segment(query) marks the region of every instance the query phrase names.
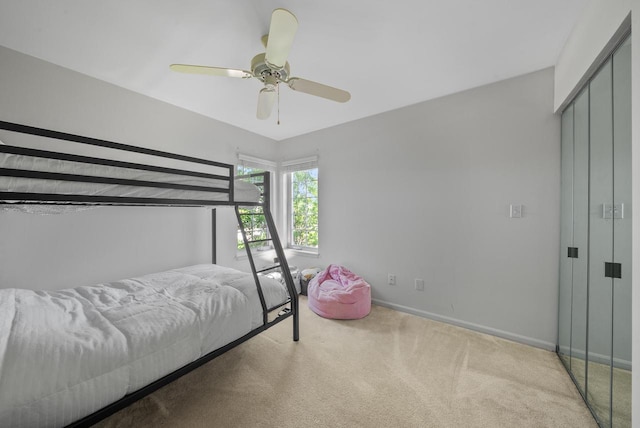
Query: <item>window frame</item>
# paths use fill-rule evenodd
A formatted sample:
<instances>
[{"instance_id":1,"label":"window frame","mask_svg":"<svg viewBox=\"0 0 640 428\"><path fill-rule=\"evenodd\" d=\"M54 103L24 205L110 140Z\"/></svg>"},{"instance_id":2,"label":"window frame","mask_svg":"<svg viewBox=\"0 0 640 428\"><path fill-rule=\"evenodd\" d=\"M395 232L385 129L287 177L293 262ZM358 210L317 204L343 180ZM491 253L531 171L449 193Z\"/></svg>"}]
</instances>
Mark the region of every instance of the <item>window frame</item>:
<instances>
[{"instance_id":1,"label":"window frame","mask_svg":"<svg viewBox=\"0 0 640 428\"><path fill-rule=\"evenodd\" d=\"M281 175L283 179L283 186L285 190L283 193L283 211L285 214L285 224L287 240L287 248L298 253L310 255L319 255L320 247L320 224L319 220L320 200L320 170L317 156L310 157L283 162L281 163ZM318 197L318 222L317 226L318 242L318 247L303 246L294 244L293 233L294 235L293 190L293 173L299 171L307 171L315 168L317 172Z\"/></svg>"},{"instance_id":2,"label":"window frame","mask_svg":"<svg viewBox=\"0 0 640 428\"><path fill-rule=\"evenodd\" d=\"M248 155L239 152L237 155L238 160L233 171L236 177L253 173L244 171L240 173L240 168L248 168L261 170L270 172L270 181L269 185L272 192L270 202L269 208L274 216L275 217L274 209L277 196L273 190L276 189L274 182L278 173L277 163L273 161ZM237 227L236 248L236 259L245 258L247 257L246 247L244 249L244 243L239 239L240 235L240 227L238 223ZM254 251L259 252L269 251L273 250L273 245L270 243L260 247L252 247ZM266 236L270 238L269 229L265 226L266 232ZM243 247L239 248L242 243Z\"/></svg>"}]
</instances>

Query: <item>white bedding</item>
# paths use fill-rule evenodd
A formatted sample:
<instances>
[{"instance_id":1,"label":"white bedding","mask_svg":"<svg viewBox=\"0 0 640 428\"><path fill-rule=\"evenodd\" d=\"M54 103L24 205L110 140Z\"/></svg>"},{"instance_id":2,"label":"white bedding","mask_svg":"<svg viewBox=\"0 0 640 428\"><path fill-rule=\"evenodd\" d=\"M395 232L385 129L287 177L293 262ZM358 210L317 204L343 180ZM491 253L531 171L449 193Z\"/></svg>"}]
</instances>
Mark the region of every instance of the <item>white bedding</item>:
<instances>
[{"instance_id":1,"label":"white bedding","mask_svg":"<svg viewBox=\"0 0 640 428\"><path fill-rule=\"evenodd\" d=\"M225 193L188 190L167 189L163 188L76 182L0 176L0 190L12 192L45 193L102 196L119 196L149 198L208 200L213 201L227 201L229 196ZM157 172L88 164L77 162L0 153L0 167L32 171L49 172L150 181L155 182L223 188L228 188L228 181L215 179L184 176ZM234 200L244 202L257 202L260 197L260 190L253 184L240 180L234 180Z\"/></svg>"},{"instance_id":2,"label":"white bedding","mask_svg":"<svg viewBox=\"0 0 640 428\"><path fill-rule=\"evenodd\" d=\"M262 324L262 309L252 275L216 265L199 265L105 284L58 291L36 291L20 289L0 289L0 427L57 427L66 425L89 414L206 354L229 343ZM278 281L260 277L267 307L274 307L288 300L288 292Z\"/></svg>"}]
</instances>

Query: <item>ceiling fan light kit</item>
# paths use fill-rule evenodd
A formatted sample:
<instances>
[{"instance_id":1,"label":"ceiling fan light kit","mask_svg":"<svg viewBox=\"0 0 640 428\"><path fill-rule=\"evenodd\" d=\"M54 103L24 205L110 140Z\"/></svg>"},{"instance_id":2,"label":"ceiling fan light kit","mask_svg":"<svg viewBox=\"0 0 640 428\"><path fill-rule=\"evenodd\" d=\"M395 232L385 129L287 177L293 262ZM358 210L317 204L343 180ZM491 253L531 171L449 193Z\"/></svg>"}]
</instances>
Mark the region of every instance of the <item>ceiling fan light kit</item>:
<instances>
[{"instance_id":1,"label":"ceiling fan light kit","mask_svg":"<svg viewBox=\"0 0 640 428\"><path fill-rule=\"evenodd\" d=\"M276 99L277 93L275 88L271 88L265 87L260 91L258 99L257 116L258 119L267 119L270 115L271 111Z\"/></svg>"},{"instance_id":2,"label":"ceiling fan light kit","mask_svg":"<svg viewBox=\"0 0 640 428\"><path fill-rule=\"evenodd\" d=\"M285 83L293 90L324 98L330 100L343 103L349 101L351 97L349 92L336 88L304 79L290 76L290 67L287 59L292 46L294 37L298 27L298 22L295 16L287 10L279 8L273 11L270 26L269 33L262 37L262 42L265 47L265 52L254 56L251 62L251 71L218 67L182 64L171 64L170 69L178 72L240 78L244 79L253 77L261 81L265 86L260 92L258 98L257 119L266 119L270 116L273 106L277 98L277 90L279 83Z\"/></svg>"}]
</instances>

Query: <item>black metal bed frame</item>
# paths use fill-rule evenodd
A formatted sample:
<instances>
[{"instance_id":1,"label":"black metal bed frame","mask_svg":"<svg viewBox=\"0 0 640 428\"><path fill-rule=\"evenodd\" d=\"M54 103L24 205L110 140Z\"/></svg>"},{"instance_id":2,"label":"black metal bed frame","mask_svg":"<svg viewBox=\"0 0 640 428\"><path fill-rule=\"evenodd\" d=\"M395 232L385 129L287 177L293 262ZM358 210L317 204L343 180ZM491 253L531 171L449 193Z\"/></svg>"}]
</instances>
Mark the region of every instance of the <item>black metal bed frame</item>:
<instances>
[{"instance_id":1,"label":"black metal bed frame","mask_svg":"<svg viewBox=\"0 0 640 428\"><path fill-rule=\"evenodd\" d=\"M95 146L186 162L190 164L205 165L228 171L224 174L214 174L121 161L6 145L0 145L0 153L6 153L77 162L94 165L100 165L221 180L229 184L223 187L197 186L119 178L13 169L0 167L0 176L30 178L87 183L97 183L182 190L194 190L227 195L224 200L177 199L40 193L10 192L0 188L0 204L8 204L18 201L22 204L147 206L194 206L199 207L222 206L234 206L241 229L248 257L263 311L263 324L235 341L215 350L84 418L72 423L67 427L88 427L124 408L262 332L290 317L293 319L293 341L299 341L299 323L298 296L270 210L270 177L268 172L251 175L262 177L256 185L262 188L262 200L258 202L236 201L234 197L234 165L93 138L8 122L0 121L0 129L18 133ZM245 232L239 207L260 207L267 223L273 248L279 261L278 265L283 276L290 298L286 303L273 308L267 308L259 279L261 271L256 268L251 252L252 248ZM212 260L216 263L216 209L212 208ZM284 307L271 322L267 314Z\"/></svg>"}]
</instances>

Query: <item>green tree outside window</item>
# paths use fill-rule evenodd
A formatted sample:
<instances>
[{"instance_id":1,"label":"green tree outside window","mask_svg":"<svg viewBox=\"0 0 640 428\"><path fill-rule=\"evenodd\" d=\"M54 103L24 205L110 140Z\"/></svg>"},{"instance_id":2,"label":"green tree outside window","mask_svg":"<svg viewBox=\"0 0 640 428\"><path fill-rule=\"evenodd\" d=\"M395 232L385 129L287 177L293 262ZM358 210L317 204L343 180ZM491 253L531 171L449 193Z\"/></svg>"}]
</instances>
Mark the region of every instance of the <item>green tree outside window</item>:
<instances>
[{"instance_id":1,"label":"green tree outside window","mask_svg":"<svg viewBox=\"0 0 640 428\"><path fill-rule=\"evenodd\" d=\"M318 249L318 169L314 168L305 170L291 172L291 234L290 238L293 247Z\"/></svg>"},{"instance_id":2,"label":"green tree outside window","mask_svg":"<svg viewBox=\"0 0 640 428\"><path fill-rule=\"evenodd\" d=\"M262 210L258 207L240 207L239 209L245 228L248 240L263 240L269 238L268 228ZM236 177L252 174L265 172L266 171L258 168L249 167L242 165L237 165ZM245 251L245 246L240 228L238 224L237 235L237 251ZM251 243L251 248L258 248L269 247L269 244L264 242Z\"/></svg>"}]
</instances>

